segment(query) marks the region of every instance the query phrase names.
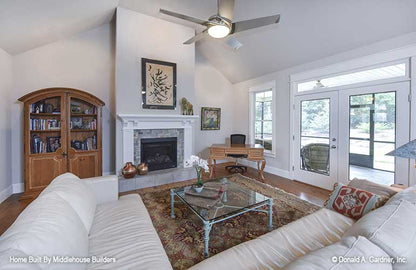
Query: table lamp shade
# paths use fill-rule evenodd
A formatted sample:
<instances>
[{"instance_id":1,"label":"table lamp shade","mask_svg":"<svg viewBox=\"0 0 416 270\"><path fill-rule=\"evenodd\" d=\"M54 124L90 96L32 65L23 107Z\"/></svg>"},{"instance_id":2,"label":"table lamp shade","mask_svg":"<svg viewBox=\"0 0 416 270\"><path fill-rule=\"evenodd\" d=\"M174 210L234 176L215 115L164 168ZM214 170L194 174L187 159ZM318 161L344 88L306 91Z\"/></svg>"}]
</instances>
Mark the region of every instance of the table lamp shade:
<instances>
[{"instance_id":1,"label":"table lamp shade","mask_svg":"<svg viewBox=\"0 0 416 270\"><path fill-rule=\"evenodd\" d=\"M386 155L399 157L412 159L416 159L416 140L412 140L414 141L409 142L390 152L386 154Z\"/></svg>"}]
</instances>

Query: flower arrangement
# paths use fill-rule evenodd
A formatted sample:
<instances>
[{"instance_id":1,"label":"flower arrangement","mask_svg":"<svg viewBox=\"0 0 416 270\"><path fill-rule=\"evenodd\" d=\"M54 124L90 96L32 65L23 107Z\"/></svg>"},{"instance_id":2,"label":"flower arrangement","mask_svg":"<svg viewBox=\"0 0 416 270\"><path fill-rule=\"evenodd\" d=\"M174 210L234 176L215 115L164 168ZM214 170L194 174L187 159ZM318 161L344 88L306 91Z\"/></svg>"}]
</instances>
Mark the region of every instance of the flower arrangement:
<instances>
[{"instance_id":1,"label":"flower arrangement","mask_svg":"<svg viewBox=\"0 0 416 270\"><path fill-rule=\"evenodd\" d=\"M201 174L203 169L205 172L209 172L209 168L208 163L207 161L197 156L193 155L192 154L188 161L187 159L185 162L185 167L194 167L197 173L197 181L196 186L200 187L203 186L203 182L201 180Z\"/></svg>"}]
</instances>

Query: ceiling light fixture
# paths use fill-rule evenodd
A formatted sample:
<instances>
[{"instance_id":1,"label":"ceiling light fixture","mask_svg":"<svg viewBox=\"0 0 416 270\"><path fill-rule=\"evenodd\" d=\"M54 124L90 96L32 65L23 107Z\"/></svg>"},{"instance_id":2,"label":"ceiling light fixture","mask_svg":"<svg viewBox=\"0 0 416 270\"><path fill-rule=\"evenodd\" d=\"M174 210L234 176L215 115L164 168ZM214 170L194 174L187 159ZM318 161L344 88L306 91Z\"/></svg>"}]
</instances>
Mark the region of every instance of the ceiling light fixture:
<instances>
[{"instance_id":1,"label":"ceiling light fixture","mask_svg":"<svg viewBox=\"0 0 416 270\"><path fill-rule=\"evenodd\" d=\"M222 16L215 15L217 16L213 16L209 19L209 23L211 24L208 29L208 33L211 37L216 38L223 38L230 34L231 30L231 23L226 20L227 19L220 17Z\"/></svg>"}]
</instances>

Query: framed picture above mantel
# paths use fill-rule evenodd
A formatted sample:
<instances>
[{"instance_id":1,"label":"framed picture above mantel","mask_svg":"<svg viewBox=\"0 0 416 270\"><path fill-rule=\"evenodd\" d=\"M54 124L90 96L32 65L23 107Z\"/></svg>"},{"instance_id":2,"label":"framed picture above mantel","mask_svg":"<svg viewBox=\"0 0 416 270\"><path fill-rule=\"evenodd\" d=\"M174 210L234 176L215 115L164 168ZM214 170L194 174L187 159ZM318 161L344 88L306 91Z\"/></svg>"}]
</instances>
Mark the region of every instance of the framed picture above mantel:
<instances>
[{"instance_id":1,"label":"framed picture above mantel","mask_svg":"<svg viewBox=\"0 0 416 270\"><path fill-rule=\"evenodd\" d=\"M176 84L177 82L176 63L172 63L144 58L142 58L142 108L147 109L161 109L174 110L176 107Z\"/></svg>"}]
</instances>

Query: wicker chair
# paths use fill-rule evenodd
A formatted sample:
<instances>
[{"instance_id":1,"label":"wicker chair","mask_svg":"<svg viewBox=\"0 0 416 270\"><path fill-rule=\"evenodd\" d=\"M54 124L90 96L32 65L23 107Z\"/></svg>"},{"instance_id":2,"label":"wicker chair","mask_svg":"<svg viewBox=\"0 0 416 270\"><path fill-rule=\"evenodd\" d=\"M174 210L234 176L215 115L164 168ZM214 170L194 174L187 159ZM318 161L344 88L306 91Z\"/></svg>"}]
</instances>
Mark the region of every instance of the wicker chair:
<instances>
[{"instance_id":1,"label":"wicker chair","mask_svg":"<svg viewBox=\"0 0 416 270\"><path fill-rule=\"evenodd\" d=\"M327 174L329 171L329 144L317 143L312 143L305 146L301 148L301 163L302 169L309 171Z\"/></svg>"}]
</instances>

